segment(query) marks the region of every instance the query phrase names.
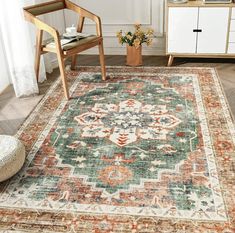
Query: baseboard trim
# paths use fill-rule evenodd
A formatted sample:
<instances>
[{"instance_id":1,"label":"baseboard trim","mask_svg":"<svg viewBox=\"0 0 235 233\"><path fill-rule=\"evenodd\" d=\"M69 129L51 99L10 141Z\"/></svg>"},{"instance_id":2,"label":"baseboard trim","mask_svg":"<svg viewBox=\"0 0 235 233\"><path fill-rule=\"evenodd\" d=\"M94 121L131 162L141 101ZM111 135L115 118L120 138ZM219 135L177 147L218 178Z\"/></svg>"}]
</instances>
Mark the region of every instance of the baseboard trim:
<instances>
[{"instance_id":1,"label":"baseboard trim","mask_svg":"<svg viewBox=\"0 0 235 233\"><path fill-rule=\"evenodd\" d=\"M152 49L151 48L143 50L143 56L166 56L165 50L161 49L152 48L154 49ZM121 48L106 48L108 47L104 48L105 54L106 55L126 55L126 49L125 47ZM79 54L86 55L99 55L98 50L98 48L92 48L90 49L85 51ZM52 60L51 63L52 68L54 69L58 68L58 61L56 58Z\"/></svg>"}]
</instances>

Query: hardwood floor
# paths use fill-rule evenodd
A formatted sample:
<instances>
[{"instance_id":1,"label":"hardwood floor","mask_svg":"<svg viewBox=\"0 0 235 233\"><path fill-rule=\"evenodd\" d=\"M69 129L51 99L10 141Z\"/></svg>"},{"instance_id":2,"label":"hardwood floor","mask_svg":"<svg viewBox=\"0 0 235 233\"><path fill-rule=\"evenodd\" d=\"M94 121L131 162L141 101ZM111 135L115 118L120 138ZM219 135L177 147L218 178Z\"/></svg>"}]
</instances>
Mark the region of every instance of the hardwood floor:
<instances>
[{"instance_id":1,"label":"hardwood floor","mask_svg":"<svg viewBox=\"0 0 235 233\"><path fill-rule=\"evenodd\" d=\"M57 68L53 73L48 75L48 80L45 82L39 85L40 89L40 95L32 97L24 98L20 99L15 97L14 92L12 86L8 87L0 96L0 134L14 135L17 131L20 126L38 103L43 96L43 95L50 86L59 76L59 71ZM194 66L203 67L216 67L223 85L225 92L233 114L235 116L235 59L193 59L179 58L174 60L173 66L196 67ZM143 61L144 66L166 66L168 58L163 56L144 56ZM78 65L93 66L99 66L99 60L98 56L92 55L80 55L77 60ZM106 65L109 66L115 65L116 66L121 66L125 65L125 56L113 56L109 55L111 56L106 56Z\"/></svg>"}]
</instances>

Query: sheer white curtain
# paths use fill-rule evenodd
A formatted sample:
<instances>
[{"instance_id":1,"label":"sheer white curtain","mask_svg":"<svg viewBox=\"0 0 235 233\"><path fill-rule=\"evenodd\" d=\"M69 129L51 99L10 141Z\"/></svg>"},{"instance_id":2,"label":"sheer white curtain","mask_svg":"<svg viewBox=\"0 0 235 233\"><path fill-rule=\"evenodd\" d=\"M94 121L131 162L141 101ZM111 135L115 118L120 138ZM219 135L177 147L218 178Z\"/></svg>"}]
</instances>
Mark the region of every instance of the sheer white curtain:
<instances>
[{"instance_id":1,"label":"sheer white curtain","mask_svg":"<svg viewBox=\"0 0 235 233\"><path fill-rule=\"evenodd\" d=\"M2 33L3 45L5 50L6 64L8 64L8 68L11 80L13 84L15 92L17 97L22 97L31 95L39 92L34 70L34 42L31 41L34 36L32 36L33 31L29 29L29 24L24 19L22 8L24 7L26 1L22 0L1 0L0 15L0 33ZM44 63L41 61L40 82L46 79ZM27 4L31 3L34 4L36 0L28 0Z\"/></svg>"}]
</instances>

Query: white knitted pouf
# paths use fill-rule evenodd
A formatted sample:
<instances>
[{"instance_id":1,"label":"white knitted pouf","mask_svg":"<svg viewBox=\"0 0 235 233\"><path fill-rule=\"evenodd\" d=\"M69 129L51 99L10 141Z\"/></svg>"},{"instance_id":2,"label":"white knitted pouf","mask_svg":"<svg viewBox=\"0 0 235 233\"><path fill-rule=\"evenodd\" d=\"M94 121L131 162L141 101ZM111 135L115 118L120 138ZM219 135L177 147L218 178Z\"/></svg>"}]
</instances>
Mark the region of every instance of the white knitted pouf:
<instances>
[{"instance_id":1,"label":"white knitted pouf","mask_svg":"<svg viewBox=\"0 0 235 233\"><path fill-rule=\"evenodd\" d=\"M23 144L19 140L12 136L2 135L0 135L0 182L1 182L8 179L17 173L22 167L24 163L25 159L25 148Z\"/></svg>"}]
</instances>

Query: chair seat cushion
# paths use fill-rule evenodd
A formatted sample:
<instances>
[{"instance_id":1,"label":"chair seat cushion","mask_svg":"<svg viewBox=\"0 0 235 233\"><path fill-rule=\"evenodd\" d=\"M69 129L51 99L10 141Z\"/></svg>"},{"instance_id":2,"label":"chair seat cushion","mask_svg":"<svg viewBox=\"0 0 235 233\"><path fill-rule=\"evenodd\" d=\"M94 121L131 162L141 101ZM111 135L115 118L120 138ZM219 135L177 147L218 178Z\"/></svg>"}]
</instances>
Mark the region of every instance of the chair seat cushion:
<instances>
[{"instance_id":1,"label":"chair seat cushion","mask_svg":"<svg viewBox=\"0 0 235 233\"><path fill-rule=\"evenodd\" d=\"M95 41L96 40L100 38L100 37L93 35L87 37L74 41L73 41L69 43L62 46L63 50L66 51L72 49L76 47L78 47L89 42ZM50 47L50 48L52 47L51 43L53 40L54 39L50 39L43 42L43 43L45 47Z\"/></svg>"},{"instance_id":2,"label":"chair seat cushion","mask_svg":"<svg viewBox=\"0 0 235 233\"><path fill-rule=\"evenodd\" d=\"M82 45L92 41L98 39L98 37L93 35L73 42L67 44L63 46L63 50L66 51L71 49Z\"/></svg>"},{"instance_id":3,"label":"chair seat cushion","mask_svg":"<svg viewBox=\"0 0 235 233\"><path fill-rule=\"evenodd\" d=\"M25 159L25 148L23 144L17 139L15 137L4 135L0 135L0 182L6 180L16 174L22 167L24 163Z\"/></svg>"}]
</instances>

